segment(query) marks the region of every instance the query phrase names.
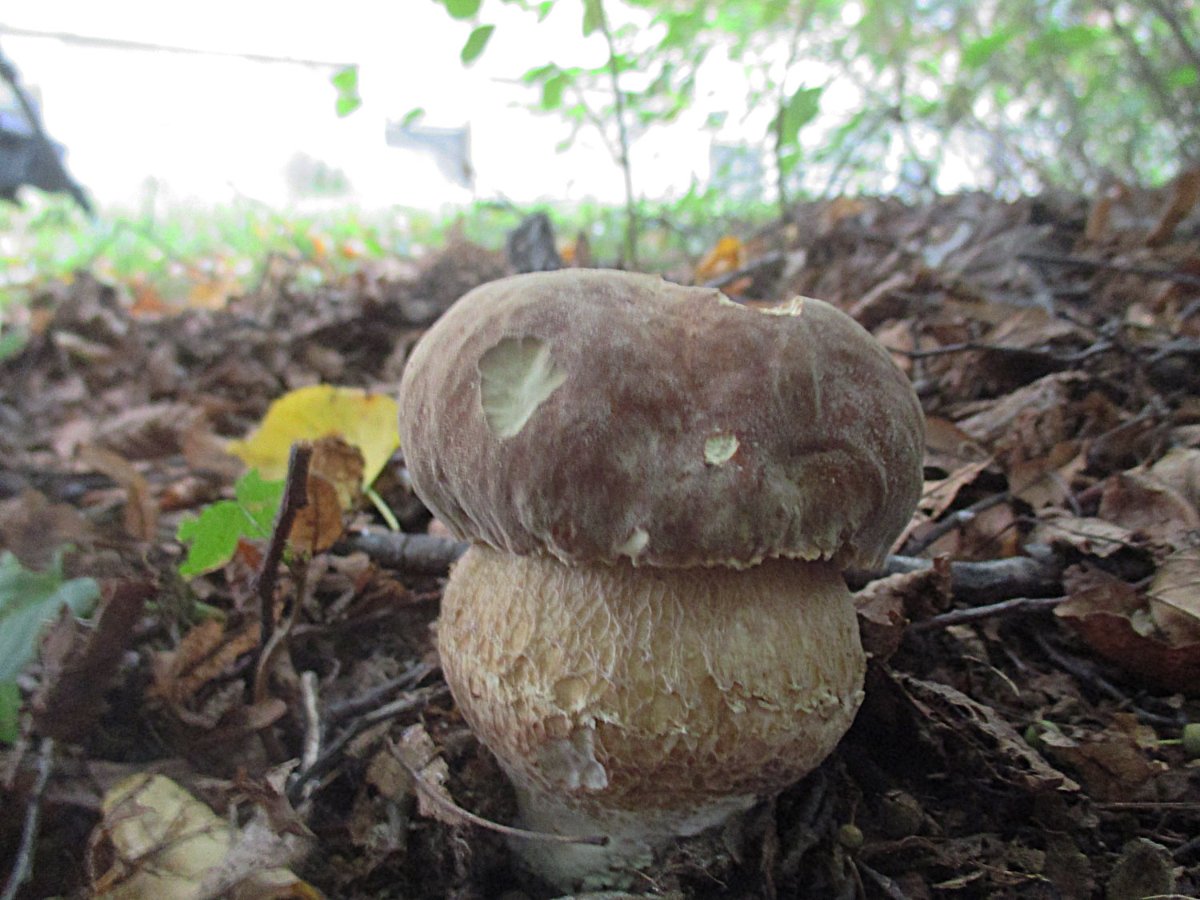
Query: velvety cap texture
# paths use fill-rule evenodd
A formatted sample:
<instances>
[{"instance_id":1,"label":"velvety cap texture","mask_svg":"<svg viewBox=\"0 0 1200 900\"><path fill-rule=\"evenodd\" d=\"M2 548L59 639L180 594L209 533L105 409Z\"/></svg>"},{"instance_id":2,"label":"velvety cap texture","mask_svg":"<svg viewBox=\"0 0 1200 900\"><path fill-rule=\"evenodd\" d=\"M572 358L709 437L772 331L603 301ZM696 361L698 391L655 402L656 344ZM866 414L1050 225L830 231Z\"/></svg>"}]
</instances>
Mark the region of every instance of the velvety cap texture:
<instances>
[{"instance_id":1,"label":"velvety cap texture","mask_svg":"<svg viewBox=\"0 0 1200 900\"><path fill-rule=\"evenodd\" d=\"M873 565L907 523L921 491L925 421L914 390L878 342L849 317L824 302L805 298L765 311L732 303L715 290L675 285L652 276L597 270L565 270L515 276L481 286L461 298L421 339L407 364L400 387L402 445L416 493L456 535L517 554L548 553L570 564L630 559L637 565L680 567L699 565L750 566L770 557L826 558L848 565Z\"/></svg>"}]
</instances>

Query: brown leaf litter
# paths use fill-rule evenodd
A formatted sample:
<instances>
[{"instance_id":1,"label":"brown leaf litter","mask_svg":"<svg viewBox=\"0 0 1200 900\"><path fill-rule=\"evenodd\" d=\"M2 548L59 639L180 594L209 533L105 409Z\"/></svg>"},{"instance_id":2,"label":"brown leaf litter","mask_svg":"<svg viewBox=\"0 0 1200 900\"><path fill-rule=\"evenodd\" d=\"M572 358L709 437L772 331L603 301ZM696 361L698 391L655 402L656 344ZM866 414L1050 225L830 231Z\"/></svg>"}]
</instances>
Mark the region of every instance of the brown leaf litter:
<instances>
[{"instance_id":1,"label":"brown leaf litter","mask_svg":"<svg viewBox=\"0 0 1200 900\"><path fill-rule=\"evenodd\" d=\"M884 342L916 384L929 420L925 494L884 573L854 573L863 636L872 654L866 702L847 740L819 771L755 813L744 836L687 840L648 874L643 893L663 897L1124 897L1144 888L1183 896L1200 894L1200 765L1177 740L1186 724L1200 722L1200 238L1189 179L1162 194L997 201L981 195L947 196L921 208L867 197L798 205L789 221L729 244L720 277L744 300L761 304L807 293L847 309ZM146 297L86 276L46 286L28 313L36 331L22 354L0 365L0 543L34 568L65 544L69 573L101 579L106 597L88 625L61 619L46 632L39 662L19 682L28 710L23 740L2 753L0 855L17 854L27 809L41 813L28 897L112 890L145 872L140 851L116 840L126 800L158 785L162 803L205 825L210 863L182 857L173 878L264 896L549 897L516 870L505 837L477 822L514 823L515 803L501 771L466 728L440 678L433 646L441 574L458 552L412 495L397 455L375 485L408 534L391 538L353 485L359 462L331 449L304 529L309 554L286 553L264 602L258 591L266 545L248 541L223 570L185 584L176 573L178 518L230 493L241 464L223 452L225 441L248 434L274 399L297 387L327 382L392 394L409 349L428 324L463 292L506 271L502 257L459 238L424 263L365 264L357 274L313 291L293 284L286 261L271 264L258 291L173 316ZM141 849L175 860L169 839ZM679 281L696 278L695 261L675 273ZM259 648L265 611L271 648Z\"/></svg>"}]
</instances>

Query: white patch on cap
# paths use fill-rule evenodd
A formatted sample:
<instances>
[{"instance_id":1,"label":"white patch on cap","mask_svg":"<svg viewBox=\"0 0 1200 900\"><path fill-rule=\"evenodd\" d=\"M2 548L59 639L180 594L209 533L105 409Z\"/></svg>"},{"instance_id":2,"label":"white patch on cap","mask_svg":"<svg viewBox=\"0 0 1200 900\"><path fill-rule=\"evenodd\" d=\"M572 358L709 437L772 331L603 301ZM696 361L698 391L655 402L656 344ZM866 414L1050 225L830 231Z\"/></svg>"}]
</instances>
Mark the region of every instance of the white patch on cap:
<instances>
[{"instance_id":1,"label":"white patch on cap","mask_svg":"<svg viewBox=\"0 0 1200 900\"><path fill-rule=\"evenodd\" d=\"M802 296L798 296L785 303L770 307L759 308L764 314L786 316L800 316L803 312L804 305L807 298Z\"/></svg>"},{"instance_id":2,"label":"white patch on cap","mask_svg":"<svg viewBox=\"0 0 1200 900\"><path fill-rule=\"evenodd\" d=\"M485 352L479 362L480 398L484 416L491 431L501 439L513 437L520 432L535 411L566 379L566 373L556 367L548 344L535 337L506 337Z\"/></svg>"},{"instance_id":3,"label":"white patch on cap","mask_svg":"<svg viewBox=\"0 0 1200 900\"><path fill-rule=\"evenodd\" d=\"M649 540L649 535L647 531L639 527L635 529L626 541L614 549L617 556L625 555L634 560L638 557L648 544Z\"/></svg>"},{"instance_id":4,"label":"white patch on cap","mask_svg":"<svg viewBox=\"0 0 1200 900\"><path fill-rule=\"evenodd\" d=\"M706 464L716 466L726 463L735 455L739 447L739 442L735 434L720 434L709 438L705 441L704 454Z\"/></svg>"}]
</instances>

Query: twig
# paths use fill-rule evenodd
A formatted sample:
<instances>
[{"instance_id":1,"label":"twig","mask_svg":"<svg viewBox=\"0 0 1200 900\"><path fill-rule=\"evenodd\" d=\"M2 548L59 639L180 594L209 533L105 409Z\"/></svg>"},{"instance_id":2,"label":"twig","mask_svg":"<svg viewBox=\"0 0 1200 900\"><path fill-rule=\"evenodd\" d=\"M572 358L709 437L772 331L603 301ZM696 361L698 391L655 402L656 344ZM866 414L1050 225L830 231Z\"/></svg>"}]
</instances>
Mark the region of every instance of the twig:
<instances>
[{"instance_id":1,"label":"twig","mask_svg":"<svg viewBox=\"0 0 1200 900\"><path fill-rule=\"evenodd\" d=\"M956 528L967 525L979 514L1010 499L1008 492L1002 492L983 498L970 506L952 513L932 526L920 539L908 541L903 548L907 555L917 556L943 536Z\"/></svg>"},{"instance_id":2,"label":"twig","mask_svg":"<svg viewBox=\"0 0 1200 900\"><path fill-rule=\"evenodd\" d=\"M334 739L328 742L315 761L297 774L287 790L288 799L293 803L299 802L305 794L307 784L320 778L332 768L340 757L341 752L350 741L372 726L410 711L427 705L433 701L449 695L449 689L443 684L413 692L362 717L349 726Z\"/></svg>"},{"instance_id":3,"label":"twig","mask_svg":"<svg viewBox=\"0 0 1200 900\"><path fill-rule=\"evenodd\" d=\"M445 575L453 562L459 558L470 545L466 542L418 534L410 534L372 530L350 535L334 548L335 552L361 551L380 564L405 573L436 576Z\"/></svg>"},{"instance_id":4,"label":"twig","mask_svg":"<svg viewBox=\"0 0 1200 900\"><path fill-rule=\"evenodd\" d=\"M890 900L907 900L907 896L895 880L881 873L859 860L855 860L855 865L860 872L868 876Z\"/></svg>"},{"instance_id":5,"label":"twig","mask_svg":"<svg viewBox=\"0 0 1200 900\"><path fill-rule=\"evenodd\" d=\"M40 746L35 780L26 803L25 815L20 844L17 851L14 864L0 900L15 900L21 887L32 876L34 849L40 824L41 802L52 771L54 767L56 743L52 738L43 738Z\"/></svg>"},{"instance_id":6,"label":"twig","mask_svg":"<svg viewBox=\"0 0 1200 900\"><path fill-rule=\"evenodd\" d=\"M300 687L305 726L303 747L300 766L303 771L314 765L320 754L321 738L321 724L318 700L318 681L316 673L308 669L301 674ZM306 784L304 794L307 795L311 782Z\"/></svg>"},{"instance_id":7,"label":"twig","mask_svg":"<svg viewBox=\"0 0 1200 900\"><path fill-rule=\"evenodd\" d=\"M419 662L400 675L386 681L363 694L328 706L325 712L326 721L331 724L335 724L347 718L378 707L385 698L396 691L414 686L436 670L436 666L426 662Z\"/></svg>"},{"instance_id":8,"label":"twig","mask_svg":"<svg viewBox=\"0 0 1200 900\"><path fill-rule=\"evenodd\" d=\"M308 442L298 442L291 447L283 496L262 566L255 580L254 589L260 600L260 652L269 643L274 632L274 599L279 567L296 514L302 508L307 505L307 477L314 446Z\"/></svg>"},{"instance_id":9,"label":"twig","mask_svg":"<svg viewBox=\"0 0 1200 900\"><path fill-rule=\"evenodd\" d=\"M1051 609L1068 599L1067 597L1056 597L1036 598L1018 597L996 603L953 610L910 624L907 629L910 632L922 632L971 622L1000 615L1034 613Z\"/></svg>"},{"instance_id":10,"label":"twig","mask_svg":"<svg viewBox=\"0 0 1200 900\"><path fill-rule=\"evenodd\" d=\"M1060 595L1063 564L1054 551L1044 545L1029 545L1024 549L1031 555L982 561L955 561L950 564L952 597L974 604L1023 596L1046 597ZM888 557L883 570L872 572L853 570L847 573L847 581L852 589L859 590L869 582L888 575L925 570L933 566L932 560L917 557L894 555Z\"/></svg>"},{"instance_id":11,"label":"twig","mask_svg":"<svg viewBox=\"0 0 1200 900\"><path fill-rule=\"evenodd\" d=\"M1095 270L1108 270L1124 274L1130 274L1165 280L1200 288L1200 276L1158 268L1081 257L1031 252L1017 253L1017 259L1027 262L1061 266L1073 266Z\"/></svg>"},{"instance_id":12,"label":"twig","mask_svg":"<svg viewBox=\"0 0 1200 900\"><path fill-rule=\"evenodd\" d=\"M776 251L767 253L759 257L745 265L731 272L724 274L705 282L702 286L708 288L720 288L744 277L755 275L762 270L785 260L785 253Z\"/></svg>"},{"instance_id":13,"label":"twig","mask_svg":"<svg viewBox=\"0 0 1200 900\"><path fill-rule=\"evenodd\" d=\"M431 786L421 772L393 748L391 754L406 770L416 789L424 800L439 808L448 819L465 822L512 838L553 843L604 846L609 843L609 837L602 835L576 836L533 831L500 824L473 813L457 805Z\"/></svg>"},{"instance_id":14,"label":"twig","mask_svg":"<svg viewBox=\"0 0 1200 900\"><path fill-rule=\"evenodd\" d=\"M972 351L982 351L1043 360L1064 368L1078 364L1113 348L1112 342L1101 340L1081 350L1069 353L1055 353L1042 348L1019 347L969 341L925 349L909 349L886 346L888 352L916 360Z\"/></svg>"},{"instance_id":15,"label":"twig","mask_svg":"<svg viewBox=\"0 0 1200 900\"><path fill-rule=\"evenodd\" d=\"M951 562L951 582L953 597L978 603L1018 597L1049 597L1061 593L1062 561L1049 546L1034 544L1024 548L1029 555L991 560ZM429 536L369 532L354 537L340 545L342 550L360 550L382 565L427 575L445 575L451 563L459 557L468 546L465 542ZM847 573L847 580L852 590L859 590L871 581L894 574L924 570L933 566L932 560L912 556L892 555L887 558L883 569L876 571L852 570Z\"/></svg>"},{"instance_id":16,"label":"twig","mask_svg":"<svg viewBox=\"0 0 1200 900\"><path fill-rule=\"evenodd\" d=\"M1168 717L1136 706L1127 695L1101 675L1087 662L1073 658L1061 652L1052 646L1046 636L1036 632L1032 635L1039 647L1052 662L1081 681L1090 684L1122 706L1133 710L1139 719L1149 724L1172 727L1179 727L1181 723L1180 717Z\"/></svg>"}]
</instances>

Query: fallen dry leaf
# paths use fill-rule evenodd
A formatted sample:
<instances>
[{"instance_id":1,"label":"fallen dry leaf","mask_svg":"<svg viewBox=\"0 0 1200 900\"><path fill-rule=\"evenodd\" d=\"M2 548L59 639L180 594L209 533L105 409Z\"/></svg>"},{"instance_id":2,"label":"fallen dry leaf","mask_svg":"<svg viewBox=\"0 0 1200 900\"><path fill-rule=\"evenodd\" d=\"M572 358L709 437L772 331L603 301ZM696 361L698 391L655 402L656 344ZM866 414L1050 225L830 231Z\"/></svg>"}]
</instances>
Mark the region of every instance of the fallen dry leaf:
<instances>
[{"instance_id":1,"label":"fallen dry leaf","mask_svg":"<svg viewBox=\"0 0 1200 900\"><path fill-rule=\"evenodd\" d=\"M1193 167L1182 172L1171 182L1169 198L1154 226L1144 239L1147 246L1159 246L1169 241L1180 223L1184 220L1200 200L1200 167Z\"/></svg>"},{"instance_id":2,"label":"fallen dry leaf","mask_svg":"<svg viewBox=\"0 0 1200 900\"><path fill-rule=\"evenodd\" d=\"M948 558L935 559L931 568L913 572L895 574L871 582L854 596L863 646L874 663L886 662L899 647L909 621L924 619L949 607L951 595L950 566Z\"/></svg>"},{"instance_id":3,"label":"fallen dry leaf","mask_svg":"<svg viewBox=\"0 0 1200 900\"><path fill-rule=\"evenodd\" d=\"M221 864L232 845L233 830L208 807L171 780L159 775L134 775L112 788L102 800L103 819L93 834L89 854L94 896L117 900L154 897L158 900L189 900L203 896L199 885L206 874Z\"/></svg>"},{"instance_id":4,"label":"fallen dry leaf","mask_svg":"<svg viewBox=\"0 0 1200 900\"><path fill-rule=\"evenodd\" d=\"M1101 800L1155 799L1154 777L1167 769L1166 764L1150 757L1146 748L1158 742L1152 729L1138 723L1135 716L1119 713L1114 716L1115 726L1100 732L1091 733L1075 738L1054 729L1048 729L1039 734L1039 742L1047 756L1078 774L1089 794Z\"/></svg>"},{"instance_id":5,"label":"fallen dry leaf","mask_svg":"<svg viewBox=\"0 0 1200 900\"><path fill-rule=\"evenodd\" d=\"M412 780L421 815L452 825L466 825L470 820L455 804L445 786L449 776L448 767L424 727L418 724L407 727L403 732L399 741L390 747L395 757L400 761Z\"/></svg>"},{"instance_id":6,"label":"fallen dry leaf","mask_svg":"<svg viewBox=\"0 0 1200 900\"><path fill-rule=\"evenodd\" d=\"M1051 766L992 708L971 698L952 687L899 672L892 672L889 676L925 723L941 741L970 756L972 764L989 773L996 783L1007 783L1031 792L1079 790L1079 785Z\"/></svg>"},{"instance_id":7,"label":"fallen dry leaf","mask_svg":"<svg viewBox=\"0 0 1200 900\"><path fill-rule=\"evenodd\" d=\"M1073 480L1086 468L1086 459L1077 440L1059 442L1044 455L1028 458L1015 454L1007 460L1007 472L1010 493L1028 504L1036 510L1062 506L1071 495Z\"/></svg>"},{"instance_id":8,"label":"fallen dry leaf","mask_svg":"<svg viewBox=\"0 0 1200 900\"><path fill-rule=\"evenodd\" d=\"M398 427L399 411L395 400L385 395L368 393L360 389L318 385L292 391L272 403L259 428L247 440L229 442L228 450L269 480L285 477L291 445L300 440L317 440L332 435L338 436L361 452L363 460L362 484L365 488L373 482L399 444Z\"/></svg>"},{"instance_id":9,"label":"fallen dry leaf","mask_svg":"<svg viewBox=\"0 0 1200 900\"><path fill-rule=\"evenodd\" d=\"M1130 531L1103 518L1074 516L1059 510L1048 510L1039 517L1030 538L1033 542L1072 548L1085 555L1106 558L1136 544L1134 537Z\"/></svg>"},{"instance_id":10,"label":"fallen dry leaf","mask_svg":"<svg viewBox=\"0 0 1200 900\"><path fill-rule=\"evenodd\" d=\"M80 464L89 469L106 475L126 491L126 501L123 513L124 528L127 534L142 541L152 541L157 537L159 509L146 478L126 459L115 452L94 446L81 447L78 455Z\"/></svg>"},{"instance_id":11,"label":"fallen dry leaf","mask_svg":"<svg viewBox=\"0 0 1200 900\"><path fill-rule=\"evenodd\" d=\"M1098 516L1130 531L1135 538L1177 548L1186 545L1189 533L1200 528L1200 514L1190 503L1161 481L1138 471L1128 471L1111 476L1104 485Z\"/></svg>"},{"instance_id":12,"label":"fallen dry leaf","mask_svg":"<svg viewBox=\"0 0 1200 900\"><path fill-rule=\"evenodd\" d=\"M126 779L107 792L102 802L103 819L93 833L89 848L89 866L94 896L118 900L148 898L156 900L196 900L217 896L249 900L320 899L321 893L300 880L284 866L297 859L303 842L293 834L274 832L263 816L257 815L244 826L237 829L173 781L162 775L137 774Z\"/></svg>"},{"instance_id":13,"label":"fallen dry leaf","mask_svg":"<svg viewBox=\"0 0 1200 900\"><path fill-rule=\"evenodd\" d=\"M297 511L288 535L288 542L297 551L311 555L323 552L333 546L344 533L343 510L339 500L337 487L328 479L317 473L310 472L306 484L306 504Z\"/></svg>"},{"instance_id":14,"label":"fallen dry leaf","mask_svg":"<svg viewBox=\"0 0 1200 900\"><path fill-rule=\"evenodd\" d=\"M1200 450L1192 447L1177 447L1172 449L1149 468L1149 474L1170 488L1189 503L1200 514Z\"/></svg>"},{"instance_id":15,"label":"fallen dry leaf","mask_svg":"<svg viewBox=\"0 0 1200 900\"><path fill-rule=\"evenodd\" d=\"M242 655L255 649L259 641L259 624L250 620L229 634L223 622L210 618L198 624L185 634L176 650L156 654L153 665L154 679L146 695L164 701L186 719L195 718L186 712L196 695L210 682L229 673ZM209 716L200 718L198 724L211 726L215 717Z\"/></svg>"},{"instance_id":16,"label":"fallen dry leaf","mask_svg":"<svg viewBox=\"0 0 1200 900\"><path fill-rule=\"evenodd\" d=\"M1150 614L1158 628L1172 646L1176 647L1200 643L1200 549L1194 546L1176 552L1162 562L1147 590Z\"/></svg>"},{"instance_id":17,"label":"fallen dry leaf","mask_svg":"<svg viewBox=\"0 0 1200 900\"><path fill-rule=\"evenodd\" d=\"M1099 570L1082 570L1070 569L1063 577L1070 599L1055 607L1054 614L1076 630L1095 651L1127 671L1170 690L1194 694L1200 691L1200 641L1173 645L1159 629L1148 609L1146 601L1133 586Z\"/></svg>"},{"instance_id":18,"label":"fallen dry leaf","mask_svg":"<svg viewBox=\"0 0 1200 900\"><path fill-rule=\"evenodd\" d=\"M32 489L27 489L15 496L0 502L0 545L9 550L28 568L42 570L48 567L57 549L65 544L88 543L96 537L97 531L90 521L83 516L76 507L66 503L53 503L44 494Z\"/></svg>"}]
</instances>

